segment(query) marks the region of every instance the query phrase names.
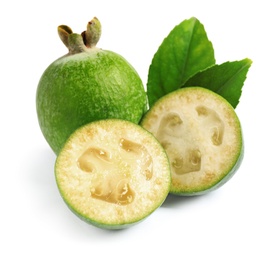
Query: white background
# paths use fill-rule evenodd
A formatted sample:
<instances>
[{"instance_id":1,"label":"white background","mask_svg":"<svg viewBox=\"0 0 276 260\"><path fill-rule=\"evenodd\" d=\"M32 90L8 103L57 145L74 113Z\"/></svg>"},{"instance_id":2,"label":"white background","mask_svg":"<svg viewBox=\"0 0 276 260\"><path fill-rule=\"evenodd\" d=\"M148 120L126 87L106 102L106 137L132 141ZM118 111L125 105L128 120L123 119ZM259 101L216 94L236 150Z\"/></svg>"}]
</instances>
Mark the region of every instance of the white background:
<instances>
[{"instance_id":1,"label":"white background","mask_svg":"<svg viewBox=\"0 0 276 260\"><path fill-rule=\"evenodd\" d=\"M1 241L0 259L185 259L276 259L275 243L276 239L276 178L275 161L276 129L274 124L276 108L275 96L276 54L275 30L276 18L272 0L252 1L235 0L229 1L196 0L182 1L171 0L147 1L100 0L96 1L28 1L1 1L0 7L1 87L0 99L1 125L0 129L1 133L0 237ZM48 146L40 131L36 117L35 98L37 84L42 73L51 62L67 52L66 48L59 39L56 28L61 24L69 25L75 32L81 33L85 28L87 22L96 15L102 23L103 33L98 46L104 49L109 49L121 54L134 66L146 85L148 68L152 58L158 47L175 25L193 16L197 17L204 25L208 35L214 46L217 63L242 59L247 57L254 60L244 85L242 97L236 110L243 125L245 144L245 156L242 166L233 178L218 190L204 196L188 198L170 196L161 207L143 222L129 229L121 231L109 231L98 229L83 222L70 212L59 195L54 178L54 168L55 156Z\"/></svg>"}]
</instances>

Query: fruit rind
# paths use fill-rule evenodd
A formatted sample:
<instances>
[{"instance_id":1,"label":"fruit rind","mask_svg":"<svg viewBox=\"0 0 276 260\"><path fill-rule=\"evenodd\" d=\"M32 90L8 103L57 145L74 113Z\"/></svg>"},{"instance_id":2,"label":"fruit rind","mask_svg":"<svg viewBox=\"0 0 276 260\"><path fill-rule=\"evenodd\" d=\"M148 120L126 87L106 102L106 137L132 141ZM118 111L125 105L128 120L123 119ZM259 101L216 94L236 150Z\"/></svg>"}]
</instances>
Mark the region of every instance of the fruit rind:
<instances>
[{"instance_id":1,"label":"fruit rind","mask_svg":"<svg viewBox=\"0 0 276 260\"><path fill-rule=\"evenodd\" d=\"M70 136L57 158L55 166L55 175L58 188L63 199L70 209L79 217L86 222L98 227L108 229L119 229L126 228L138 223L143 220L156 210L165 200L169 192L171 180L170 170L167 156L163 148L153 135L138 125L125 120L115 119L107 119L93 122L79 128ZM128 204L121 205L114 202L112 203L106 199L101 200L91 196L92 192L91 187L97 183L97 181L108 180L108 173L113 179L120 178L119 176L128 176L130 185L135 192L135 199ZM141 169L141 163L137 168L129 167L134 171L128 171L129 165L125 164L125 151L120 155L112 148L117 147L120 133L125 139L141 145L143 156L147 151L152 158L153 166L153 177L149 180L145 179L144 174L140 175ZM96 171L94 177L91 172L84 172L79 169L77 163L77 158L91 146L99 148L102 143L101 149L106 150L110 149L110 156L112 163L110 172L105 169L100 172ZM141 161L144 157L135 158L136 154L133 158ZM131 167L132 157L128 157ZM137 152L140 153L139 146Z\"/></svg>"},{"instance_id":2,"label":"fruit rind","mask_svg":"<svg viewBox=\"0 0 276 260\"><path fill-rule=\"evenodd\" d=\"M38 119L41 130L45 138L55 153L58 154L62 146L73 131L79 127L95 120L111 118L116 118L123 119L138 123L143 115L147 108L147 99L143 84L138 74L132 66L121 56L111 51L103 50L96 48L91 48L90 52L86 52L77 54L64 56L52 63L44 72L39 82L36 95L36 103Z\"/></svg>"},{"instance_id":3,"label":"fruit rind","mask_svg":"<svg viewBox=\"0 0 276 260\"><path fill-rule=\"evenodd\" d=\"M232 177L239 167L243 158L243 139L240 122L233 108L224 98L213 92L207 89L199 87L188 87L174 91L160 98L142 119L141 124L144 128L153 133L164 147L169 144L169 149L165 148L171 161L172 175L172 184L170 193L178 195L187 196L200 195L205 194L220 187ZM179 154L178 151L187 149L188 146L195 147L199 147L200 154L199 157L204 164L203 168L200 163L200 169L188 169L187 174L184 172L179 175L175 173L174 167L181 165L177 161L173 161L176 155L184 161L188 160L187 153ZM208 117L203 114L205 113L212 118L211 122L218 124L215 129L220 128L219 124L226 125L224 131L228 131L226 135L230 136L221 145L218 139L212 140L214 149L210 144L211 140L209 137L209 126L210 122L207 121L207 125L201 122L202 118ZM159 130L161 119L170 113L173 118L173 113L180 116L179 121L182 126L182 128L172 128L171 132L164 133L171 136L165 138L161 135ZM208 150L215 152L219 158L224 158L218 165L216 162L216 157L205 156ZM175 145L164 143L164 141L172 141ZM212 170L213 166L223 170ZM225 120L229 116L226 122L221 121L220 116ZM177 125L178 121L176 119L173 124ZM176 135L181 135L180 140ZM205 130L199 131L200 127ZM217 107L212 104L214 101ZM179 132L182 129L183 133ZM188 126L183 128L184 125Z\"/></svg>"}]
</instances>

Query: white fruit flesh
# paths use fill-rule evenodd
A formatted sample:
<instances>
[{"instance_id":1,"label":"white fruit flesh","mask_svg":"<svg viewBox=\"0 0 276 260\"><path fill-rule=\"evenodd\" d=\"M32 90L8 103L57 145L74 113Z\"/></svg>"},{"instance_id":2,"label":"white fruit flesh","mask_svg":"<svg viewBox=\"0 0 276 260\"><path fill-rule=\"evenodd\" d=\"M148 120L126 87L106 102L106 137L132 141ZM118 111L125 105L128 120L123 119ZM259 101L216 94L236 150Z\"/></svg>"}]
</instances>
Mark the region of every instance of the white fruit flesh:
<instances>
[{"instance_id":1,"label":"white fruit flesh","mask_svg":"<svg viewBox=\"0 0 276 260\"><path fill-rule=\"evenodd\" d=\"M120 120L103 120L85 126L75 132L68 141L58 157L56 164L56 179L61 193L64 199L73 211L87 221L100 226L118 226L136 222L146 217L162 204L168 194L170 186L170 173L168 160L165 152L156 139L149 133L139 126L129 122Z\"/></svg>"},{"instance_id":2,"label":"white fruit flesh","mask_svg":"<svg viewBox=\"0 0 276 260\"><path fill-rule=\"evenodd\" d=\"M194 193L209 189L218 183L228 174L238 161L242 150L242 136L240 124L236 114L234 110L229 103L220 96L206 89L195 87L191 87L178 90L160 99L151 109L146 115L142 122L142 126L149 131L153 133L165 149L168 155L170 161L172 174L172 182L171 193Z\"/></svg>"}]
</instances>

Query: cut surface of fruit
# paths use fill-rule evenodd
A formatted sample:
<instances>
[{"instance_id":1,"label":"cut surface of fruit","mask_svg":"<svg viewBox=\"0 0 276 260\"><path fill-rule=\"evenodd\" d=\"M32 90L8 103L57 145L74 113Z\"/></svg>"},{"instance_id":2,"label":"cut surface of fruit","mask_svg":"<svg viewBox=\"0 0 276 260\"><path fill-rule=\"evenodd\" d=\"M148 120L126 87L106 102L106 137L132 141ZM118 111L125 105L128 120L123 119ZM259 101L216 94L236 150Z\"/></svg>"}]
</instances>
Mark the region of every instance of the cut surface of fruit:
<instances>
[{"instance_id":1,"label":"cut surface of fruit","mask_svg":"<svg viewBox=\"0 0 276 260\"><path fill-rule=\"evenodd\" d=\"M168 195L171 181L170 169L168 159L164 150L158 141L147 131L138 125L125 120L113 119L107 119L93 122L80 128L74 132L68 140L57 158L55 170L57 185L64 200L72 211L82 219L96 226L111 229L119 229L127 227L144 219L160 206Z\"/></svg>"},{"instance_id":2,"label":"cut surface of fruit","mask_svg":"<svg viewBox=\"0 0 276 260\"><path fill-rule=\"evenodd\" d=\"M166 151L169 158L172 175L172 180L171 193L182 195L197 195L205 193L219 187L229 179L235 172L241 163L243 155L243 144L241 126L238 118L232 106L223 98L217 94L209 90L199 87L187 87L170 93L158 100L142 119L141 125L155 136L159 141Z\"/></svg>"}]
</instances>

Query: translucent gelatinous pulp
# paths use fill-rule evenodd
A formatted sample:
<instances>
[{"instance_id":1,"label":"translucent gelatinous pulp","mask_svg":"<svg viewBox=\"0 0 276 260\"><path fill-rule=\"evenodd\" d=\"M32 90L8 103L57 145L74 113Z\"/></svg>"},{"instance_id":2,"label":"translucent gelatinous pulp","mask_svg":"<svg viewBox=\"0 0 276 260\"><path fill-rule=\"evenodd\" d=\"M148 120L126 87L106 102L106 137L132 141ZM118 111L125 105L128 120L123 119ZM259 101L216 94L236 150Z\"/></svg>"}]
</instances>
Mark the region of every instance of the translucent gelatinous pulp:
<instances>
[{"instance_id":1,"label":"translucent gelatinous pulp","mask_svg":"<svg viewBox=\"0 0 276 260\"><path fill-rule=\"evenodd\" d=\"M224 125L216 111L205 106L198 106L195 108L199 124L197 130L191 126L191 120L183 118L184 116L174 112L167 113L162 116L157 133L157 138L167 151L170 158L171 164L176 174L182 174L200 171L201 167L201 159L202 155L200 146L196 141L196 136L199 131L206 131L210 135L209 139L213 145L217 146L222 145L224 133ZM197 121L197 118L192 119Z\"/></svg>"},{"instance_id":2,"label":"translucent gelatinous pulp","mask_svg":"<svg viewBox=\"0 0 276 260\"><path fill-rule=\"evenodd\" d=\"M125 173L126 169L129 171L134 171L138 169L147 181L151 180L153 173L153 161L146 148L142 145L126 139L124 138L120 138L118 144L118 149L113 154L109 151L96 147L90 147L83 152L77 161L78 168L82 171L93 175L93 180L91 184L91 197L120 205L126 205L132 202L135 197L135 192L131 187L130 183L131 179L130 174Z\"/></svg>"},{"instance_id":3,"label":"translucent gelatinous pulp","mask_svg":"<svg viewBox=\"0 0 276 260\"><path fill-rule=\"evenodd\" d=\"M196 109L197 112L199 117L203 120L204 120L204 128L209 128L211 133L211 140L213 144L218 146L218 145L222 144L223 140L224 130L224 125L218 114L212 109L208 108L205 106L198 106Z\"/></svg>"}]
</instances>

